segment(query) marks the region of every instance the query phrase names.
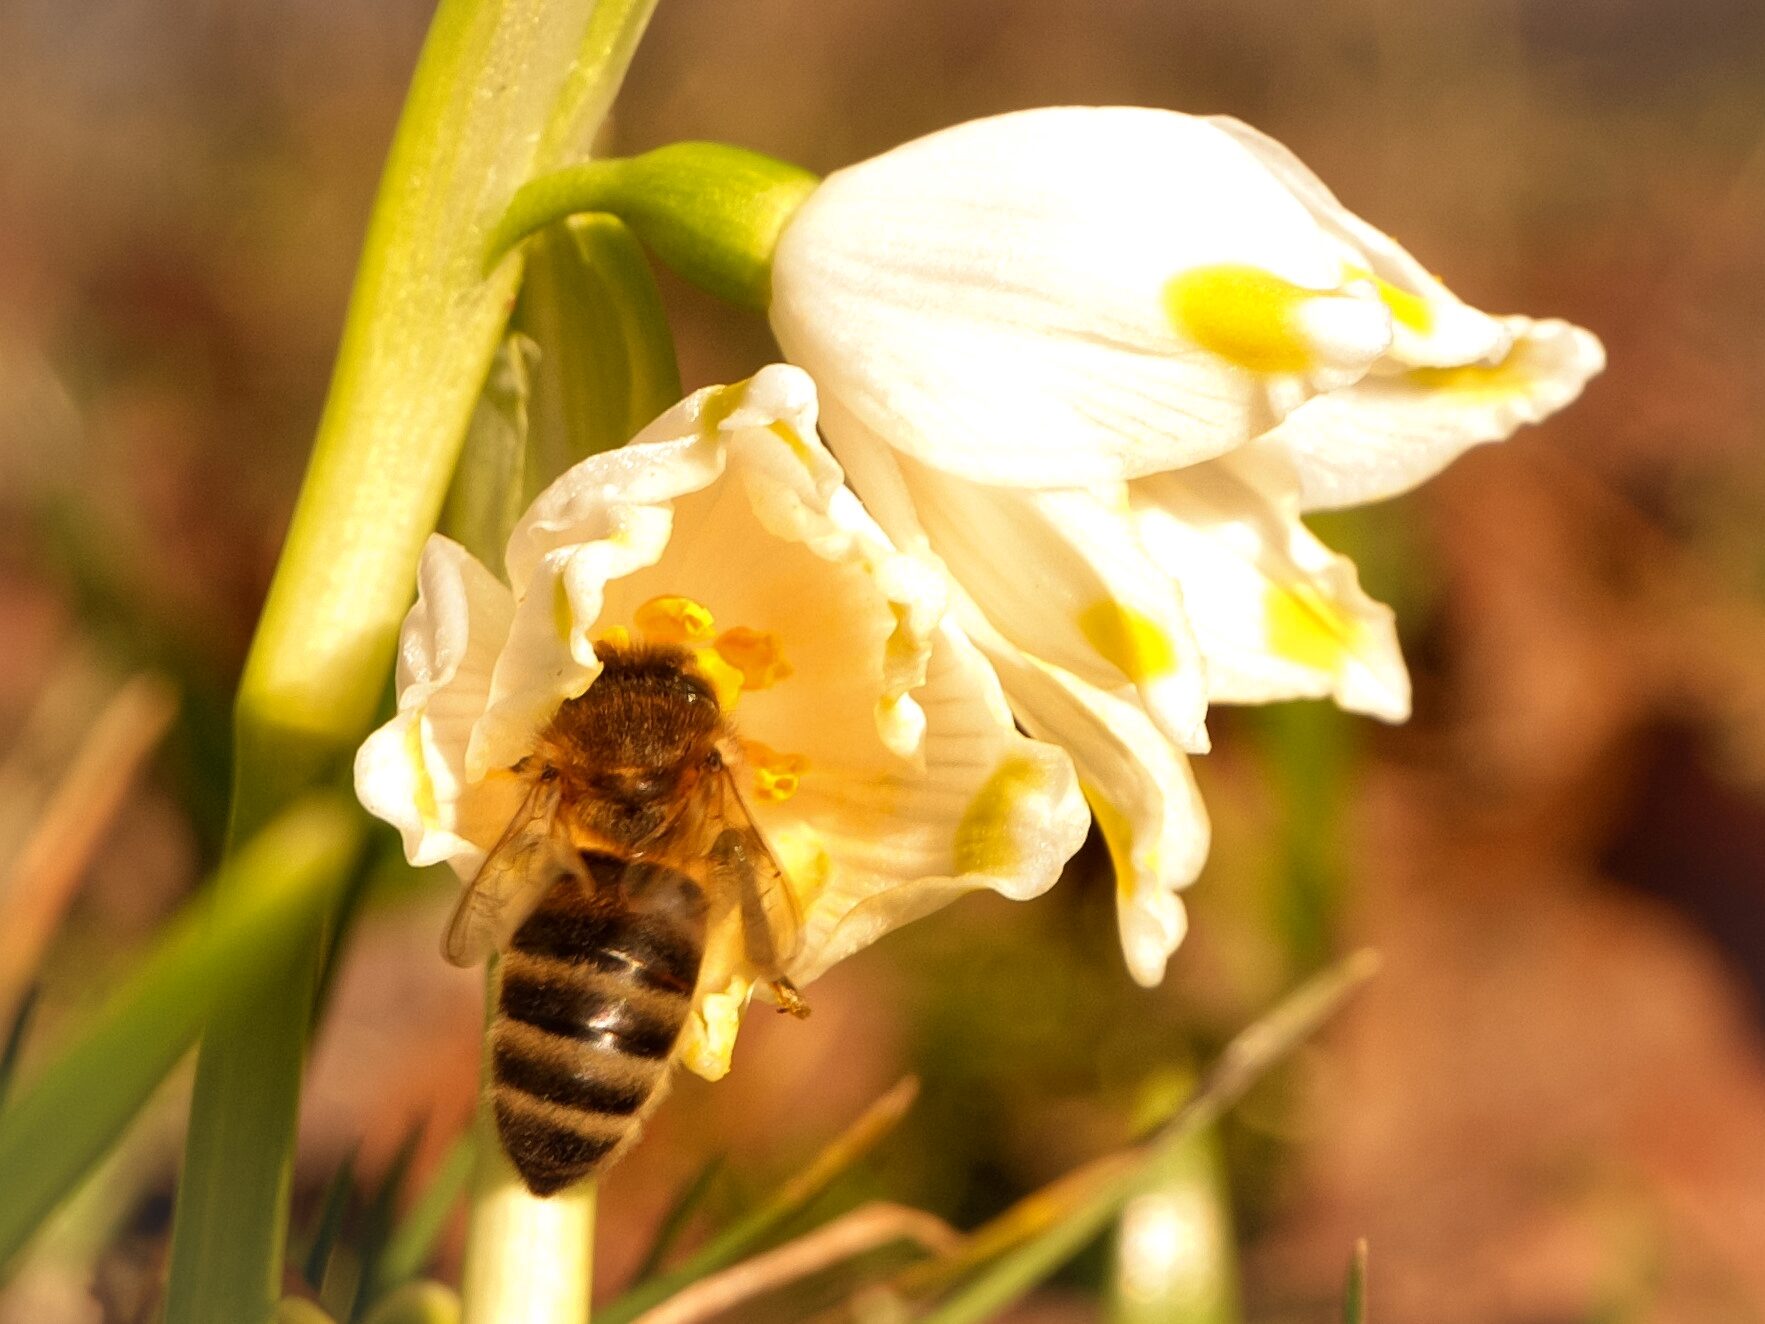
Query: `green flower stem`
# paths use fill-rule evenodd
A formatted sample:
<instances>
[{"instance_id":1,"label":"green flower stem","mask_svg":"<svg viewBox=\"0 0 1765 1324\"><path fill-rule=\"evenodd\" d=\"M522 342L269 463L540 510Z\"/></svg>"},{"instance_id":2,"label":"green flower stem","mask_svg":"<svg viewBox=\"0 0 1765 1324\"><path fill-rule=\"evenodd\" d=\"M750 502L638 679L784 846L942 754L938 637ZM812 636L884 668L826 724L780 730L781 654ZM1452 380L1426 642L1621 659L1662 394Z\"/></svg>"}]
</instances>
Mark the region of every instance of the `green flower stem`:
<instances>
[{"instance_id":1,"label":"green flower stem","mask_svg":"<svg viewBox=\"0 0 1765 1324\"><path fill-rule=\"evenodd\" d=\"M349 807L331 797L316 797L287 811L231 856L209 889L170 926L153 951L58 1058L26 1085L0 1115L0 1266L10 1262L53 1210L103 1156L174 1064L190 1048L213 1009L268 981L274 983L301 958L350 875L350 862L360 838L359 820Z\"/></svg>"},{"instance_id":2,"label":"green flower stem","mask_svg":"<svg viewBox=\"0 0 1765 1324\"><path fill-rule=\"evenodd\" d=\"M771 258L785 224L820 182L812 173L754 152L715 143L691 142L670 145L635 157L584 162L535 179L521 188L491 238L486 254L493 265L524 238L575 213L606 212L619 217L672 269L715 295L742 306L762 311L769 305Z\"/></svg>"},{"instance_id":3,"label":"green flower stem","mask_svg":"<svg viewBox=\"0 0 1765 1324\"><path fill-rule=\"evenodd\" d=\"M591 1180L549 1197L536 1197L523 1185L499 1142L492 1109L489 1035L485 1035L475 1132L475 1166L462 1275L462 1324L587 1324L590 1319L596 1186ZM486 1026L496 1010L497 965L493 960L486 975Z\"/></svg>"},{"instance_id":4,"label":"green flower stem","mask_svg":"<svg viewBox=\"0 0 1765 1324\"><path fill-rule=\"evenodd\" d=\"M439 511L469 418L519 286L518 259L486 272L482 260L490 231L521 184L588 144L619 83L656 0L440 0L387 161L312 458L245 670L237 702L233 840L238 841L344 758L373 718L411 591L419 550ZM318 939L280 987L244 999L208 1027L199 1064L174 1229L167 1324L251 1324L269 1318L280 1278L299 1080L323 939Z\"/></svg>"}]
</instances>

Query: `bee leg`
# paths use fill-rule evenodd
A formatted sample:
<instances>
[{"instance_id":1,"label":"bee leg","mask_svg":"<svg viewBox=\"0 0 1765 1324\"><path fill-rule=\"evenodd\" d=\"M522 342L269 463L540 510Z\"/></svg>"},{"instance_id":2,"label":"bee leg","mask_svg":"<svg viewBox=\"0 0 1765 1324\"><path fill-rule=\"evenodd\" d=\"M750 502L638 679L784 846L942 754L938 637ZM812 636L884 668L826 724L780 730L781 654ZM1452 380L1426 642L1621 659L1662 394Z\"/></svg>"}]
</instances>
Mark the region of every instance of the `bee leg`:
<instances>
[{"instance_id":1,"label":"bee leg","mask_svg":"<svg viewBox=\"0 0 1765 1324\"><path fill-rule=\"evenodd\" d=\"M794 984L787 978L781 976L771 981L770 985L780 1013L787 1013L798 1019L806 1019L810 1014L811 1008Z\"/></svg>"}]
</instances>

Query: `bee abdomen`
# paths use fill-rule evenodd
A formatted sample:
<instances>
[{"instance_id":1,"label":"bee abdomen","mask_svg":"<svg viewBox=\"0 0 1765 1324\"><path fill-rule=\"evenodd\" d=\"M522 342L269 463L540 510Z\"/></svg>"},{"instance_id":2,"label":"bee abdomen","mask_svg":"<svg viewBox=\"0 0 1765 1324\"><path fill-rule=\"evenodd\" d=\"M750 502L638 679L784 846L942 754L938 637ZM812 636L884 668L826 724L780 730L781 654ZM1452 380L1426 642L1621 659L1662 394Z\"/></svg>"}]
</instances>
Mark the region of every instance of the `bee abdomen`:
<instances>
[{"instance_id":1,"label":"bee abdomen","mask_svg":"<svg viewBox=\"0 0 1765 1324\"><path fill-rule=\"evenodd\" d=\"M498 1018L492 1028L492 1075L496 1118L502 1144L528 1188L546 1196L585 1178L607 1164L636 1133L643 1118L659 1098L673 1050L690 1008L704 941L703 896L691 880L675 873L639 889L557 886L513 938L504 960Z\"/></svg>"}]
</instances>

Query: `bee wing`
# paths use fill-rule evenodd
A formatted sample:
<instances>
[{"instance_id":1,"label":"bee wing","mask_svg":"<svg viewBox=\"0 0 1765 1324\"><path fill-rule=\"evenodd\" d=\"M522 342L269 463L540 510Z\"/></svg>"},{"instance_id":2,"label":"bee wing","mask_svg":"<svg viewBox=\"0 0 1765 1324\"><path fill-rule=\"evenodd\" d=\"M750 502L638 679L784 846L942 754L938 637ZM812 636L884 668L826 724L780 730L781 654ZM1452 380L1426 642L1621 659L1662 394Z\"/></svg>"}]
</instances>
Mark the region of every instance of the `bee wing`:
<instances>
[{"instance_id":1,"label":"bee wing","mask_svg":"<svg viewBox=\"0 0 1765 1324\"><path fill-rule=\"evenodd\" d=\"M769 978L781 978L800 945L803 928L802 913L779 864L758 829L730 767L725 763L714 776L701 828L702 846L710 879L719 894L737 898L741 909L747 957Z\"/></svg>"},{"instance_id":2,"label":"bee wing","mask_svg":"<svg viewBox=\"0 0 1765 1324\"><path fill-rule=\"evenodd\" d=\"M443 944L444 956L455 965L471 967L504 948L553 884L565 877L586 881L586 871L576 851L553 830L560 794L556 780L536 780L502 835L462 895L450 921Z\"/></svg>"}]
</instances>

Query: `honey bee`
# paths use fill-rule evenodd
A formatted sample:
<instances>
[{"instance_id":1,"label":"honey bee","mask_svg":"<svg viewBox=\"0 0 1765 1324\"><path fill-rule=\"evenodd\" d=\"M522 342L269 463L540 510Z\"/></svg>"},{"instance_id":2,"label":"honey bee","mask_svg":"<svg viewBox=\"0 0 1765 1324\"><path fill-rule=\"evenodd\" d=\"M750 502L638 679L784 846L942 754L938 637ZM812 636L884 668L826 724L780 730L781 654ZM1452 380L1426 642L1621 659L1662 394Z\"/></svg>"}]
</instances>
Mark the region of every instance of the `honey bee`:
<instances>
[{"instance_id":1,"label":"honey bee","mask_svg":"<svg viewBox=\"0 0 1765 1324\"><path fill-rule=\"evenodd\" d=\"M444 955L466 967L502 952L498 1007L490 1028L492 1101L500 1142L527 1188L547 1196L605 1169L635 1140L643 1121L660 1101L678 1038L691 1010L710 927L732 910L739 913L747 959L770 981L781 1009L806 1016L807 1008L783 972L797 945L802 923L779 867L747 810L725 751L735 734L712 689L680 647L601 645L602 673L582 695L565 703L539 735L534 752L509 770L527 785L523 802L460 900L445 936Z\"/></svg>"}]
</instances>

